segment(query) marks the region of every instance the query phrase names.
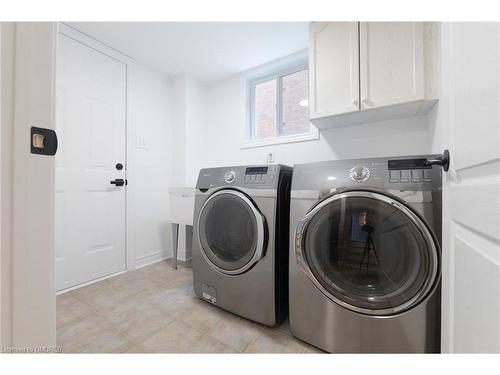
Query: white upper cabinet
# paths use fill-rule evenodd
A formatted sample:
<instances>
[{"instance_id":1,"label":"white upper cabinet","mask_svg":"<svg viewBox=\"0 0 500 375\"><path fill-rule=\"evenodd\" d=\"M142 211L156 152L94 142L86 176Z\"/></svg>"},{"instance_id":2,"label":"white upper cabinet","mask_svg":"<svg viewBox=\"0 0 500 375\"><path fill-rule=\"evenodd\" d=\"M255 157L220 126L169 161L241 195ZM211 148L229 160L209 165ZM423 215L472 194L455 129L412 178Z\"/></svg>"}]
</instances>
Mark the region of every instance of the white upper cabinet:
<instances>
[{"instance_id":1,"label":"white upper cabinet","mask_svg":"<svg viewBox=\"0 0 500 375\"><path fill-rule=\"evenodd\" d=\"M359 111L359 69L358 22L321 22L311 24L309 57L310 65L309 71L310 89L309 97L311 118L317 118Z\"/></svg>"},{"instance_id":2,"label":"white upper cabinet","mask_svg":"<svg viewBox=\"0 0 500 375\"><path fill-rule=\"evenodd\" d=\"M419 22L360 22L360 42L361 110L366 109L396 104L424 99L424 64L423 41L423 24Z\"/></svg>"},{"instance_id":3,"label":"white upper cabinet","mask_svg":"<svg viewBox=\"0 0 500 375\"><path fill-rule=\"evenodd\" d=\"M319 129L331 127L419 115L428 112L436 102L435 71L437 51L435 33L436 24L419 22L328 22L324 23L312 23L310 30L310 59L309 63L310 77L310 119Z\"/></svg>"}]
</instances>

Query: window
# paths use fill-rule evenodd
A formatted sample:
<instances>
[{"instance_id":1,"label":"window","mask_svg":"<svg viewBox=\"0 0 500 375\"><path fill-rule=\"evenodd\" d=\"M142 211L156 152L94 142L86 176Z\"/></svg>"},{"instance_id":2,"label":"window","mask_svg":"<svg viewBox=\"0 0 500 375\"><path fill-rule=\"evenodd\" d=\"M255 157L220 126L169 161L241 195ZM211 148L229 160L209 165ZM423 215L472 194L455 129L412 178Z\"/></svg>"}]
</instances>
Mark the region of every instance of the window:
<instances>
[{"instance_id":1,"label":"window","mask_svg":"<svg viewBox=\"0 0 500 375\"><path fill-rule=\"evenodd\" d=\"M286 68L275 69L250 80L247 84L248 96L247 116L248 120L248 143L243 147L250 147L278 143L298 141L318 138L317 130L309 123L308 100L308 70L306 61L302 60L293 64L288 64Z\"/></svg>"}]
</instances>

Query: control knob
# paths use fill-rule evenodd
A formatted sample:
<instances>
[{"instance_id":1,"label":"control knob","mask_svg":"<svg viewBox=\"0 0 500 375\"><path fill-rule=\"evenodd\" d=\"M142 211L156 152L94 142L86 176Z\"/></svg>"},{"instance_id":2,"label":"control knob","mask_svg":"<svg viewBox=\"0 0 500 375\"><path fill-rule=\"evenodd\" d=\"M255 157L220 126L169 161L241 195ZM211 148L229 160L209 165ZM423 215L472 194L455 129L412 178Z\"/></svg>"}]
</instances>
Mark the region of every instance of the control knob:
<instances>
[{"instance_id":1,"label":"control knob","mask_svg":"<svg viewBox=\"0 0 500 375\"><path fill-rule=\"evenodd\" d=\"M352 181L359 182L363 182L369 179L370 175L370 169L366 167L361 165L357 165L350 169L349 173L349 177Z\"/></svg>"},{"instance_id":2,"label":"control knob","mask_svg":"<svg viewBox=\"0 0 500 375\"><path fill-rule=\"evenodd\" d=\"M224 180L228 183L232 183L235 179L235 172L233 171L229 171L224 174Z\"/></svg>"}]
</instances>

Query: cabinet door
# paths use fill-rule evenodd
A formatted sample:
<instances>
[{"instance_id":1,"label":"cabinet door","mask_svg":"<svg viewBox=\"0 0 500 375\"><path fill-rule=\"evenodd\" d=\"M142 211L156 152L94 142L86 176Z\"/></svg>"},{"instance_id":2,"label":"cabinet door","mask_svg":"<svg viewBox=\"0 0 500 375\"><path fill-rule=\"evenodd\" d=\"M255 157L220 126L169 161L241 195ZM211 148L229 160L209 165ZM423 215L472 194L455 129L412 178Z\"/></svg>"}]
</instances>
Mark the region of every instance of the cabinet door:
<instances>
[{"instance_id":1,"label":"cabinet door","mask_svg":"<svg viewBox=\"0 0 500 375\"><path fill-rule=\"evenodd\" d=\"M424 99L424 63L423 40L423 23L419 22L360 22L360 69L361 91L361 110L420 100Z\"/></svg>"},{"instance_id":2,"label":"cabinet door","mask_svg":"<svg viewBox=\"0 0 500 375\"><path fill-rule=\"evenodd\" d=\"M310 33L309 65L310 83L309 95L310 107L310 115L311 119L328 116L359 111L359 60L358 37L358 22L321 22L311 24Z\"/></svg>"}]
</instances>

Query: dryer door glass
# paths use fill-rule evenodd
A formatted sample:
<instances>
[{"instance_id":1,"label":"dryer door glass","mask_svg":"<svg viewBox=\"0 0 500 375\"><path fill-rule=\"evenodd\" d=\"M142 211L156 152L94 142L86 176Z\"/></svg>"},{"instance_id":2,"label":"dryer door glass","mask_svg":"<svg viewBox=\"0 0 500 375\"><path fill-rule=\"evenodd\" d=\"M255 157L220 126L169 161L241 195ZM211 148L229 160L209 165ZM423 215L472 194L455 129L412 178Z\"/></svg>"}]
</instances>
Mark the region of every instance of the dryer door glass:
<instances>
[{"instance_id":1,"label":"dryer door glass","mask_svg":"<svg viewBox=\"0 0 500 375\"><path fill-rule=\"evenodd\" d=\"M234 191L227 191L215 195L208 199L200 214L199 223L199 238L202 250L211 264L224 271L233 271L241 269L253 259L263 235L264 231L258 224L262 225L262 220L256 215L260 215L250 200L241 193Z\"/></svg>"},{"instance_id":2,"label":"dryer door glass","mask_svg":"<svg viewBox=\"0 0 500 375\"><path fill-rule=\"evenodd\" d=\"M432 282L437 265L437 253L432 237L417 215L401 204L389 199L376 199L381 194L369 194L365 196L359 192L352 195L347 194L324 205L312 215L307 225L303 239L303 253L310 271L325 292L343 305L356 311L380 315L396 312L397 308L414 301L416 296Z\"/></svg>"}]
</instances>

